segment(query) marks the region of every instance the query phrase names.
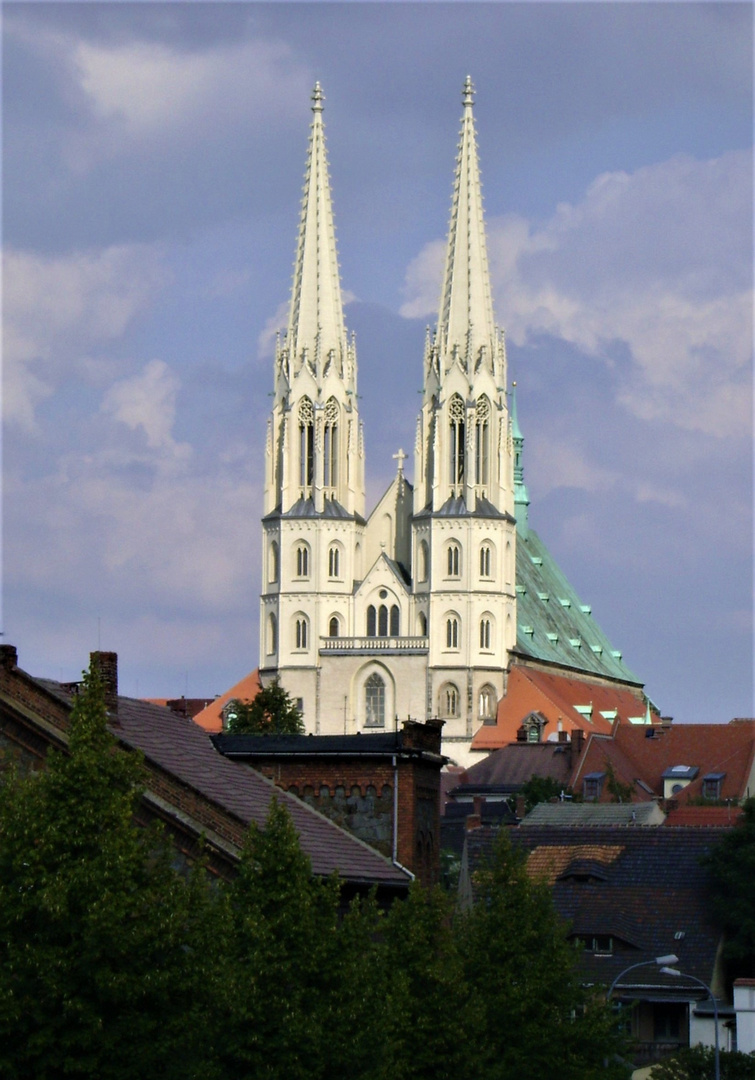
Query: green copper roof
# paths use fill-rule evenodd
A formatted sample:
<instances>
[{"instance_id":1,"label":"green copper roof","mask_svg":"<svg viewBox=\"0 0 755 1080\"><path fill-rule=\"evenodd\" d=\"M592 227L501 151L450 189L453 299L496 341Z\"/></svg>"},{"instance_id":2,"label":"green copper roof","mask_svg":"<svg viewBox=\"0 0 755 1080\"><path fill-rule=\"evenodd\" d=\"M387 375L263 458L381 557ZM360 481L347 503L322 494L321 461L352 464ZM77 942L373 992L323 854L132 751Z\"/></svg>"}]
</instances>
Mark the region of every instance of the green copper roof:
<instances>
[{"instance_id":1,"label":"green copper roof","mask_svg":"<svg viewBox=\"0 0 755 1080\"><path fill-rule=\"evenodd\" d=\"M593 618L589 605L583 604L536 533L529 528L525 537L520 532L517 538L516 564L517 622L517 654L591 675L639 685L640 681L624 663L619 652L613 648Z\"/></svg>"}]
</instances>

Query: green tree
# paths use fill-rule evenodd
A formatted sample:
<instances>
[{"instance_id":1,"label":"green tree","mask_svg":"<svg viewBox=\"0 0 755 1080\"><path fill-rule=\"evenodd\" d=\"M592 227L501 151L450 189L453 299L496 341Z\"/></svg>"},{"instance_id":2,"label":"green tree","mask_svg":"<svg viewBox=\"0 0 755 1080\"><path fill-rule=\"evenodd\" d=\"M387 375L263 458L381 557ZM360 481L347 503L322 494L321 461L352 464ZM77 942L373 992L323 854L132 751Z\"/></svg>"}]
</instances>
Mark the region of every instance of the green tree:
<instances>
[{"instance_id":1,"label":"green tree","mask_svg":"<svg viewBox=\"0 0 755 1080\"><path fill-rule=\"evenodd\" d=\"M88 674L71 714L70 755L50 751L46 769L28 779L12 778L0 794L0 1074L5 1078L95 1077L105 1079L209 1076L203 1018L214 975L208 963L213 902L203 874L184 879L171 866L171 853L154 830L137 828L132 819L142 785L141 761L118 748L106 729L106 713L98 679Z\"/></svg>"},{"instance_id":2,"label":"green tree","mask_svg":"<svg viewBox=\"0 0 755 1080\"><path fill-rule=\"evenodd\" d=\"M710 874L713 912L717 922L725 932L724 958L730 964L730 976L755 977L755 905L753 901L753 883L755 879L755 798L750 798L743 804L741 820L707 856L704 863Z\"/></svg>"},{"instance_id":3,"label":"green tree","mask_svg":"<svg viewBox=\"0 0 755 1080\"><path fill-rule=\"evenodd\" d=\"M715 1052L713 1048L698 1046L680 1051L654 1067L650 1074L651 1080L709 1080L715 1073L714 1062ZM755 1054L720 1051L720 1072L721 1080L755 1080Z\"/></svg>"},{"instance_id":4,"label":"green tree","mask_svg":"<svg viewBox=\"0 0 755 1080\"><path fill-rule=\"evenodd\" d=\"M470 912L460 917L459 930L470 1009L466 1032L474 1066L465 1075L494 1080L509 1080L517 1075L532 1080L550 1080L557 1074L560 1080L603 1080L626 1075L614 1059L621 1046L614 1018L603 998L581 988L577 970L578 954L554 908L549 885L532 881L527 872L524 854L514 849L506 833L502 830L490 863L475 875L475 903Z\"/></svg>"},{"instance_id":5,"label":"green tree","mask_svg":"<svg viewBox=\"0 0 755 1080\"><path fill-rule=\"evenodd\" d=\"M533 807L542 802L547 802L554 798L558 798L564 789L564 785L551 777L545 777L534 775L520 788L525 800L525 809L528 813Z\"/></svg>"},{"instance_id":6,"label":"green tree","mask_svg":"<svg viewBox=\"0 0 755 1080\"><path fill-rule=\"evenodd\" d=\"M261 689L252 702L235 700L229 704L227 730L234 734L304 734L304 727L302 717L296 705L276 677L268 686Z\"/></svg>"}]
</instances>

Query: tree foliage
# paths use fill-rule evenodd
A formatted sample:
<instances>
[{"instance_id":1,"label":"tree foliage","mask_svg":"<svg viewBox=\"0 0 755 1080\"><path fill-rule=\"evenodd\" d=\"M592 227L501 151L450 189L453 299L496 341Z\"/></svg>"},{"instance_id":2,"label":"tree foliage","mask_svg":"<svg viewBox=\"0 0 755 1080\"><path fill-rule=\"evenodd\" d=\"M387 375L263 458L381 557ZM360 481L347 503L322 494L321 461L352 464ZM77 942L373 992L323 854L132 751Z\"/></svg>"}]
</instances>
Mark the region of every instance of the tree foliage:
<instances>
[{"instance_id":1,"label":"tree foliage","mask_svg":"<svg viewBox=\"0 0 755 1080\"><path fill-rule=\"evenodd\" d=\"M301 714L293 701L276 677L267 687L262 688L252 702L235 700L229 704L227 729L230 733L263 735L274 734L304 734L304 727Z\"/></svg>"},{"instance_id":2,"label":"tree foliage","mask_svg":"<svg viewBox=\"0 0 755 1080\"><path fill-rule=\"evenodd\" d=\"M565 786L553 778L534 775L521 787L521 793L524 797L526 813L530 811L541 802L547 802L555 798L559 798Z\"/></svg>"},{"instance_id":3,"label":"tree foliage","mask_svg":"<svg viewBox=\"0 0 755 1080\"><path fill-rule=\"evenodd\" d=\"M45 772L11 782L0 795L0 1075L11 1080L93 1077L109 1080L285 1080L456 1080L495 1080L519 1075L531 1080L613 1078L601 1065L615 1050L614 1022L605 1005L586 998L575 975L576 960L544 886L531 884L521 858L503 845L477 883L478 902L469 913L457 915L447 892L415 888L386 913L368 896L345 907L339 881L315 879L286 810L273 799L265 828L251 828L234 882L214 885L204 867L180 874L160 832L134 824L143 778L139 758L118 748L106 729L106 715L97 678L89 674L73 711L69 755L51 753Z\"/></svg>"},{"instance_id":4,"label":"tree foliage","mask_svg":"<svg viewBox=\"0 0 755 1080\"><path fill-rule=\"evenodd\" d=\"M753 883L755 879L755 798L750 798L743 804L741 820L706 857L705 864L710 873L713 911L718 923L725 932L724 958L729 962L732 976L755 977L755 905L753 901Z\"/></svg>"},{"instance_id":5,"label":"tree foliage","mask_svg":"<svg viewBox=\"0 0 755 1080\"><path fill-rule=\"evenodd\" d=\"M650 1075L651 1080L706 1080L715 1075L714 1048L699 1046L683 1049L654 1067ZM755 1080L755 1054L720 1051L720 1072L721 1080Z\"/></svg>"}]
</instances>

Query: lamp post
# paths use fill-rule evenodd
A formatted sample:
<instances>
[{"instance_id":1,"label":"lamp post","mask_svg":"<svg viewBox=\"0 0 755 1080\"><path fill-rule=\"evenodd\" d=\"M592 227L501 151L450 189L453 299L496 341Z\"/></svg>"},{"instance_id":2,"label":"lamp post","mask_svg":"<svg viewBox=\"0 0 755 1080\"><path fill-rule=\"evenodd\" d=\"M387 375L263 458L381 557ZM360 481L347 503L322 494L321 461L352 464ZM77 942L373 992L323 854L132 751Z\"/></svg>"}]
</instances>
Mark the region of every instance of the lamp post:
<instances>
[{"instance_id":1,"label":"lamp post","mask_svg":"<svg viewBox=\"0 0 755 1080\"><path fill-rule=\"evenodd\" d=\"M715 1051L714 1056L715 1080L720 1080L720 1054L719 1035L718 1008L716 999L710 987L702 980L697 977L681 971L671 966L664 965L661 969L663 973L677 977L681 977L692 981L703 988L708 994L713 1003L715 1035Z\"/></svg>"}]
</instances>

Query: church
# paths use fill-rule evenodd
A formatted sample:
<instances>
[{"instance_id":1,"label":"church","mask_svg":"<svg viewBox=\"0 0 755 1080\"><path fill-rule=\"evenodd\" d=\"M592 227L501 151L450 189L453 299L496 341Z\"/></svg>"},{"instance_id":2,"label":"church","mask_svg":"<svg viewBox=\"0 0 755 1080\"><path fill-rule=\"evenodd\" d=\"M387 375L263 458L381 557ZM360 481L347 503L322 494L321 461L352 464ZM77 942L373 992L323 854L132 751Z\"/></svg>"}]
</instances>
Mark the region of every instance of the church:
<instances>
[{"instance_id":1,"label":"church","mask_svg":"<svg viewBox=\"0 0 755 1080\"><path fill-rule=\"evenodd\" d=\"M266 437L259 679L266 685L276 675L300 707L308 733L349 734L393 729L398 720L443 719L443 752L460 765L475 759L470 749L475 732L495 724L513 667L535 667L576 680L583 698L591 685L614 687L636 698L638 715L644 715L643 687L605 637L528 522L528 496L523 477L523 439L517 423L515 385L509 386L504 332L494 320L474 116L474 87L467 77L453 187L452 209L437 323L416 363L423 394L414 441L413 484L405 476L405 453L398 451L396 477L368 516L365 507L365 450L357 387L357 348L345 325L323 121L324 98L319 82L314 89L304 191L287 328L276 341L273 404ZM540 723L536 737L548 737Z\"/></svg>"}]
</instances>

